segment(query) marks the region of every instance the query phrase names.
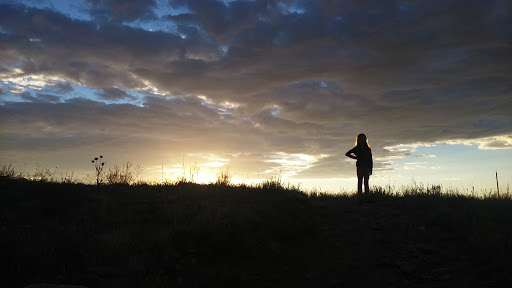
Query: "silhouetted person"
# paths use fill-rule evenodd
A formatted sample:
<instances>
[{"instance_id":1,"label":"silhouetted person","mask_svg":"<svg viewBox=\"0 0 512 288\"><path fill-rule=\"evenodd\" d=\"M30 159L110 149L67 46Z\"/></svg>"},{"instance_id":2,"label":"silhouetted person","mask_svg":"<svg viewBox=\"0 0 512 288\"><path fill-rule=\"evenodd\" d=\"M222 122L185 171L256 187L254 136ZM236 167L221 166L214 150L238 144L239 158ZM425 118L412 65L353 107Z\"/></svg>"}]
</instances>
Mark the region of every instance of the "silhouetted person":
<instances>
[{"instance_id":1,"label":"silhouetted person","mask_svg":"<svg viewBox=\"0 0 512 288\"><path fill-rule=\"evenodd\" d=\"M346 156L357 160L356 165L357 169L358 185L358 196L361 197L362 195L362 185L364 180L365 191L365 195L370 195L369 184L369 176L372 175L373 163L372 155L371 150L368 144L366 134L359 134L356 140L355 147L350 150L345 154Z\"/></svg>"}]
</instances>

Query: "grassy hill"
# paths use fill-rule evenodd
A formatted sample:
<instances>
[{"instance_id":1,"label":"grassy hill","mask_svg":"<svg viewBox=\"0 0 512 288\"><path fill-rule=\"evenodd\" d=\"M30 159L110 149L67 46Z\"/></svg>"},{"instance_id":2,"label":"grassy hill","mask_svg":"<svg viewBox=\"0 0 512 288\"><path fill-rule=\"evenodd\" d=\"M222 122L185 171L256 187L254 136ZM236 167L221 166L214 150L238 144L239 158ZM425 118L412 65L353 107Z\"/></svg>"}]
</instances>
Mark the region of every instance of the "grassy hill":
<instances>
[{"instance_id":1,"label":"grassy hill","mask_svg":"<svg viewBox=\"0 0 512 288\"><path fill-rule=\"evenodd\" d=\"M0 182L0 252L4 263L0 280L0 287L21 287L36 283L72 284L90 287L210 287L229 284L248 287L512 287L512 201L508 199L487 198L481 199L452 195L415 193L395 197L382 192L373 195L371 200L360 203L355 196L308 195L296 190L269 185L258 188L178 183L171 185L112 185L94 186L79 184L52 183L3 178Z\"/></svg>"}]
</instances>

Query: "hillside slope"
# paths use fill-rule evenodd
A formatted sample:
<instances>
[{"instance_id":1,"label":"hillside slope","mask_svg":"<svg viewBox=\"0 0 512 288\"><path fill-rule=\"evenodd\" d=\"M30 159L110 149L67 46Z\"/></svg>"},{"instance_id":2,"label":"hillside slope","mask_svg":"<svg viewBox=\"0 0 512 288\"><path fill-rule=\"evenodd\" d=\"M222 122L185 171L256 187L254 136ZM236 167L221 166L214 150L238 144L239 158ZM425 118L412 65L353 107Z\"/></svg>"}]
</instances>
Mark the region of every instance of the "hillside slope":
<instances>
[{"instance_id":1,"label":"hillside slope","mask_svg":"<svg viewBox=\"0 0 512 288\"><path fill-rule=\"evenodd\" d=\"M508 264L512 256L512 201L501 199L476 199L463 197L435 195L412 195L399 197L377 194L371 200L360 203L353 196L311 195L278 187L274 189L188 184L161 186L139 186L117 185L95 187L78 184L60 184L3 179L0 183L0 251L5 264L0 281L1 287L21 287L37 283L60 283L99 287L210 287L223 284L234 284L245 287L279 286L302 287L471 287L509 287L512 283L512 266Z\"/></svg>"}]
</instances>

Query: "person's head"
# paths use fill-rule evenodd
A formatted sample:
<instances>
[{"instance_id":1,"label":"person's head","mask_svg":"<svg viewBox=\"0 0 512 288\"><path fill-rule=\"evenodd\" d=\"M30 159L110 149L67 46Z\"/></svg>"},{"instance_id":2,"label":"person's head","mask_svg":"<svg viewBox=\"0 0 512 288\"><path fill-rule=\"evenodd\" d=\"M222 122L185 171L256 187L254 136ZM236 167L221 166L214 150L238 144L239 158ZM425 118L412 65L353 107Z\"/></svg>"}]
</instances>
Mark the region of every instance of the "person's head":
<instances>
[{"instance_id":1,"label":"person's head","mask_svg":"<svg viewBox=\"0 0 512 288\"><path fill-rule=\"evenodd\" d=\"M368 140L366 136L366 135L361 133L357 136L355 144L357 146L364 146L369 147Z\"/></svg>"}]
</instances>

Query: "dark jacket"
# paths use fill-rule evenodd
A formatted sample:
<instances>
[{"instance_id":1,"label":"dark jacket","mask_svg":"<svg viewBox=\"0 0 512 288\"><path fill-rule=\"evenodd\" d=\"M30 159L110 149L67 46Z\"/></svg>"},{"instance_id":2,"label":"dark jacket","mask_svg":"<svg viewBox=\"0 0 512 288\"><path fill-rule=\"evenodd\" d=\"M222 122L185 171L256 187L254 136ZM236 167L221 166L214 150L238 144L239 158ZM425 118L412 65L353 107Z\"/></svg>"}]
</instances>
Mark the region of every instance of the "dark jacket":
<instances>
[{"instance_id":1,"label":"dark jacket","mask_svg":"<svg viewBox=\"0 0 512 288\"><path fill-rule=\"evenodd\" d=\"M373 161L372 157L371 148L367 147L360 147L356 146L350 150L346 153L346 156L350 157L349 155L353 154L355 155L357 160L356 165L357 167L366 168L370 168L370 171L372 171L373 165Z\"/></svg>"}]
</instances>

